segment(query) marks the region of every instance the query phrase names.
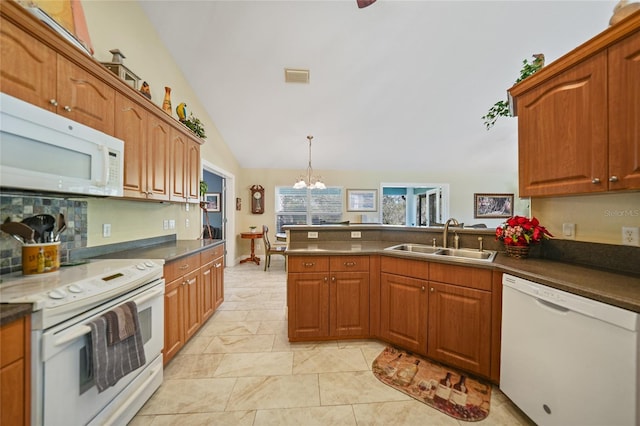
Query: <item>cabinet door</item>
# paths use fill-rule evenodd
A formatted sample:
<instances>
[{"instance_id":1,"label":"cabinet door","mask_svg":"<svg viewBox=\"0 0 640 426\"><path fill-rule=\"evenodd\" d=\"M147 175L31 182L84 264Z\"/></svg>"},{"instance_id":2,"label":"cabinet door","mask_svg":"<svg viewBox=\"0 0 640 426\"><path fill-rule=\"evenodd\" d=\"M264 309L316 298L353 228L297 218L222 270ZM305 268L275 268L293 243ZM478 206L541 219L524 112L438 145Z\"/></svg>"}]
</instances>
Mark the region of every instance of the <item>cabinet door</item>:
<instances>
[{"instance_id":1,"label":"cabinet door","mask_svg":"<svg viewBox=\"0 0 640 426\"><path fill-rule=\"evenodd\" d=\"M171 154L170 191L171 189L170 198L173 201L186 201L186 183L186 168L187 162L186 158L188 147L188 141L185 135L172 129L171 138Z\"/></svg>"},{"instance_id":2,"label":"cabinet door","mask_svg":"<svg viewBox=\"0 0 640 426\"><path fill-rule=\"evenodd\" d=\"M428 281L391 274L381 273L380 331L381 337L386 340L416 353L425 354L427 349L427 310L428 298L426 289Z\"/></svg>"},{"instance_id":3,"label":"cabinet door","mask_svg":"<svg viewBox=\"0 0 640 426\"><path fill-rule=\"evenodd\" d=\"M523 94L517 100L518 112L519 166L519 196L524 197L607 191L607 154L608 137L607 128L607 55L605 51L576 65L570 69Z\"/></svg>"},{"instance_id":4,"label":"cabinet door","mask_svg":"<svg viewBox=\"0 0 640 426\"><path fill-rule=\"evenodd\" d=\"M2 66L0 72L0 85L2 92L51 111L56 111L56 68L57 54L52 50L7 20L3 19L0 29L0 51L2 59Z\"/></svg>"},{"instance_id":5,"label":"cabinet door","mask_svg":"<svg viewBox=\"0 0 640 426\"><path fill-rule=\"evenodd\" d=\"M128 197L141 198L146 198L147 189L146 178L146 171L147 157L146 152L147 126L146 122L148 114L140 105L117 92L115 99L115 126L114 137L124 140L124 195Z\"/></svg>"},{"instance_id":6,"label":"cabinet door","mask_svg":"<svg viewBox=\"0 0 640 426\"><path fill-rule=\"evenodd\" d=\"M202 290L200 308L201 306L201 316L203 324L213 313L215 308L214 304L215 294L215 270L214 263L212 262L205 265L201 268L201 286Z\"/></svg>"},{"instance_id":7,"label":"cabinet door","mask_svg":"<svg viewBox=\"0 0 640 426\"><path fill-rule=\"evenodd\" d=\"M58 75L57 84L58 113L64 116L110 135L114 134L114 106L115 90L82 68L58 55L57 64Z\"/></svg>"},{"instance_id":8,"label":"cabinet door","mask_svg":"<svg viewBox=\"0 0 640 426\"><path fill-rule=\"evenodd\" d=\"M609 189L614 190L640 188L640 125L640 61L640 32L637 32L611 47L608 52L609 68L609 174Z\"/></svg>"},{"instance_id":9,"label":"cabinet door","mask_svg":"<svg viewBox=\"0 0 640 426\"><path fill-rule=\"evenodd\" d=\"M6 366L0 368L0 400L2 403L2 408L0 411L0 424L5 425L22 425L26 424L24 407L25 401L25 396L24 392L25 386L25 379L24 374L25 372L24 357Z\"/></svg>"},{"instance_id":10,"label":"cabinet door","mask_svg":"<svg viewBox=\"0 0 640 426\"><path fill-rule=\"evenodd\" d=\"M429 282L428 348L428 355L433 358L461 368L487 376L490 372L491 330L491 292L440 283Z\"/></svg>"},{"instance_id":11,"label":"cabinet door","mask_svg":"<svg viewBox=\"0 0 640 426\"><path fill-rule=\"evenodd\" d=\"M330 335L335 336L343 336L364 337L369 335L369 272L339 272L331 274L330 291Z\"/></svg>"},{"instance_id":12,"label":"cabinet door","mask_svg":"<svg viewBox=\"0 0 640 426\"><path fill-rule=\"evenodd\" d=\"M325 337L329 335L329 292L328 273L290 273L288 277L288 285L287 289L289 339L316 337Z\"/></svg>"},{"instance_id":13,"label":"cabinet door","mask_svg":"<svg viewBox=\"0 0 640 426\"><path fill-rule=\"evenodd\" d=\"M187 200L189 202L199 202L199 192L200 170L200 146L196 141L189 139L188 143L187 164L185 174L185 188Z\"/></svg>"},{"instance_id":14,"label":"cabinet door","mask_svg":"<svg viewBox=\"0 0 640 426\"><path fill-rule=\"evenodd\" d=\"M146 190L149 199L166 201L169 200L169 180L171 167L169 161L171 137L170 125L152 114L148 114L148 130L146 144L146 154L147 158L146 167Z\"/></svg>"},{"instance_id":15,"label":"cabinet door","mask_svg":"<svg viewBox=\"0 0 640 426\"><path fill-rule=\"evenodd\" d=\"M185 343L184 326L183 313L184 309L183 292L183 278L181 277L167 284L166 283L164 299L164 314L165 318L164 337L163 362L165 366L175 355Z\"/></svg>"},{"instance_id":16,"label":"cabinet door","mask_svg":"<svg viewBox=\"0 0 640 426\"><path fill-rule=\"evenodd\" d=\"M223 257L219 257L213 262L214 268L213 272L214 274L213 278L214 284L214 310L218 308L222 304L224 300L224 261Z\"/></svg>"},{"instance_id":17,"label":"cabinet door","mask_svg":"<svg viewBox=\"0 0 640 426\"><path fill-rule=\"evenodd\" d=\"M200 269L188 273L184 278L184 310L185 332L185 340L188 341L195 333L201 325L200 306L201 292L202 294L200 275Z\"/></svg>"}]
</instances>

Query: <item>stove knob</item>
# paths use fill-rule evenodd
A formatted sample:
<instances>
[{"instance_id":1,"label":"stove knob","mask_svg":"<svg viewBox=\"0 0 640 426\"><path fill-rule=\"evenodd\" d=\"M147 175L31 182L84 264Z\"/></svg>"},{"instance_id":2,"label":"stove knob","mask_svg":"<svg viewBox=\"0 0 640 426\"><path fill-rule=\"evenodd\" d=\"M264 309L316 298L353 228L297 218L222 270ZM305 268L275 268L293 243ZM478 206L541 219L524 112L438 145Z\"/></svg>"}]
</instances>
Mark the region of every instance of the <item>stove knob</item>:
<instances>
[{"instance_id":1,"label":"stove knob","mask_svg":"<svg viewBox=\"0 0 640 426\"><path fill-rule=\"evenodd\" d=\"M144 263L147 267L152 268L150 267L154 267L154 263L151 261L145 261Z\"/></svg>"},{"instance_id":2,"label":"stove knob","mask_svg":"<svg viewBox=\"0 0 640 426\"><path fill-rule=\"evenodd\" d=\"M55 299L62 299L66 297L66 292L60 289L55 289L48 293L50 298Z\"/></svg>"},{"instance_id":3,"label":"stove knob","mask_svg":"<svg viewBox=\"0 0 640 426\"><path fill-rule=\"evenodd\" d=\"M75 284L72 284L67 287L67 288L69 292L74 293L81 293L85 290L79 285Z\"/></svg>"},{"instance_id":4,"label":"stove knob","mask_svg":"<svg viewBox=\"0 0 640 426\"><path fill-rule=\"evenodd\" d=\"M141 264L137 264L136 267L137 269L141 270L145 270L146 268L144 264L140 263Z\"/></svg>"}]
</instances>

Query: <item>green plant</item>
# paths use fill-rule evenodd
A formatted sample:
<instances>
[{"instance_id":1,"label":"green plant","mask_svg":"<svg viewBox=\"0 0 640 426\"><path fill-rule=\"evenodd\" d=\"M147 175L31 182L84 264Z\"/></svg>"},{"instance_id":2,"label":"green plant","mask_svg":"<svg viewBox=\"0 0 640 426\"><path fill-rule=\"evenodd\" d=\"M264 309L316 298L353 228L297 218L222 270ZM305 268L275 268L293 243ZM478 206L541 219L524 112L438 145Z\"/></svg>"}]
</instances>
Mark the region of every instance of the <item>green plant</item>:
<instances>
[{"instance_id":1,"label":"green plant","mask_svg":"<svg viewBox=\"0 0 640 426\"><path fill-rule=\"evenodd\" d=\"M204 128L202 122L198 118L194 117L192 113L190 113L189 117L185 119L182 123L184 124L193 132L199 137L205 139L206 137Z\"/></svg>"},{"instance_id":2,"label":"green plant","mask_svg":"<svg viewBox=\"0 0 640 426\"><path fill-rule=\"evenodd\" d=\"M510 116L509 100L504 101L498 101L488 110L487 114L481 117L484 121L485 126L487 130L491 129L495 124L498 118L502 116ZM520 71L520 75L514 84L516 84L522 81L541 69L544 65L544 54L533 54L534 59L531 63L526 59L523 60L523 66Z\"/></svg>"},{"instance_id":3,"label":"green plant","mask_svg":"<svg viewBox=\"0 0 640 426\"><path fill-rule=\"evenodd\" d=\"M208 185L206 181L202 180L199 183L199 188L200 196L204 198L204 196L206 193L208 189Z\"/></svg>"}]
</instances>

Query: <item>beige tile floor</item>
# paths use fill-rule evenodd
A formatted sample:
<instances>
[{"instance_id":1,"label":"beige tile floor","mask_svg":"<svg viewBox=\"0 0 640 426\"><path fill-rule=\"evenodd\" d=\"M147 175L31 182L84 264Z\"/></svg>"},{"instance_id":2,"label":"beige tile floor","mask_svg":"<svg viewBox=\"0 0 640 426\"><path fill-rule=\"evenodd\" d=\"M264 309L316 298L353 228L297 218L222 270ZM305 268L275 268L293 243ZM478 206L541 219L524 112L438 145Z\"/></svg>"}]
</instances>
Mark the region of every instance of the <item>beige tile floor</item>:
<instances>
[{"instance_id":1,"label":"beige tile floor","mask_svg":"<svg viewBox=\"0 0 640 426\"><path fill-rule=\"evenodd\" d=\"M385 346L379 341L334 341L319 343L288 343L285 315L286 295L286 276L282 261L274 258L269 272L264 272L262 266L244 264L225 269L225 301L210 319L164 370L164 382L131 422L130 426L163 425L332 425L533 425L496 387L492 393L490 416L482 422L470 423L458 421L378 381L371 372L371 363Z\"/></svg>"}]
</instances>

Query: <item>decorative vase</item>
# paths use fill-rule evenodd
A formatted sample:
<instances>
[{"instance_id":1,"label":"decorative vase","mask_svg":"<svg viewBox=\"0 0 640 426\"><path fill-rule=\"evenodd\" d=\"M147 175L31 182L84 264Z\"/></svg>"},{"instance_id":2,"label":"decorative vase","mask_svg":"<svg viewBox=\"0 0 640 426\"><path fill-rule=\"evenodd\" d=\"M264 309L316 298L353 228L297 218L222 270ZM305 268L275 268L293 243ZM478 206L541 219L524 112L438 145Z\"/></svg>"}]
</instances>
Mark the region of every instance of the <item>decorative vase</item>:
<instances>
[{"instance_id":1,"label":"decorative vase","mask_svg":"<svg viewBox=\"0 0 640 426\"><path fill-rule=\"evenodd\" d=\"M163 102L162 107L163 111L170 115L170 117L172 112L171 97L171 88L165 86L165 93Z\"/></svg>"},{"instance_id":2,"label":"decorative vase","mask_svg":"<svg viewBox=\"0 0 640 426\"><path fill-rule=\"evenodd\" d=\"M508 256L519 259L523 259L528 257L530 247L528 246L523 246L505 245L507 254Z\"/></svg>"}]
</instances>

